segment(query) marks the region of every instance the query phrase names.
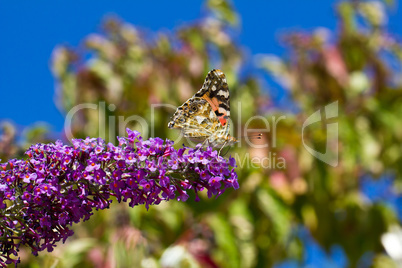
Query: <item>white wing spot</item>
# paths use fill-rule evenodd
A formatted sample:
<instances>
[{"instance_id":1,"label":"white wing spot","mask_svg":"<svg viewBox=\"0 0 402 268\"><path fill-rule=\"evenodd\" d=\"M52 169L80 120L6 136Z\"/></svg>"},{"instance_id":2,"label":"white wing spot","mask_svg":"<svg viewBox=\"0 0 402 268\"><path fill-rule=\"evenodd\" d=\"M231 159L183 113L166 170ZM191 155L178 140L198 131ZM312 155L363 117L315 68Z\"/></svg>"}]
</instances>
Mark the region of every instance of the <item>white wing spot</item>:
<instances>
[{"instance_id":1,"label":"white wing spot","mask_svg":"<svg viewBox=\"0 0 402 268\"><path fill-rule=\"evenodd\" d=\"M229 97L229 92L228 91L220 90L217 94L217 95L221 96L225 96L223 97L227 98Z\"/></svg>"},{"instance_id":2,"label":"white wing spot","mask_svg":"<svg viewBox=\"0 0 402 268\"><path fill-rule=\"evenodd\" d=\"M197 120L198 124L201 124L204 119L204 117L200 116L196 116L195 119Z\"/></svg>"}]
</instances>

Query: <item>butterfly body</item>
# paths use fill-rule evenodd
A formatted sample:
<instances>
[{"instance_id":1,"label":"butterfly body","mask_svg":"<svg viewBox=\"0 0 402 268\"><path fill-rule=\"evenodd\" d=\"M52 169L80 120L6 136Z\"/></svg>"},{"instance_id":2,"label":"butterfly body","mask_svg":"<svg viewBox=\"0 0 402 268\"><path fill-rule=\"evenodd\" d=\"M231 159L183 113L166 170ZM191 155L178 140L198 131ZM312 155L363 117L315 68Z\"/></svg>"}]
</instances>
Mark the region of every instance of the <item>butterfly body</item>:
<instances>
[{"instance_id":1,"label":"butterfly body","mask_svg":"<svg viewBox=\"0 0 402 268\"><path fill-rule=\"evenodd\" d=\"M177 109L168 125L169 128L177 128L182 129L185 137L206 140L211 147L220 147L229 146L237 142L235 138L230 136L229 132L230 128L230 107L229 90L225 76L220 70L215 69L209 72L201 89L192 97Z\"/></svg>"}]
</instances>

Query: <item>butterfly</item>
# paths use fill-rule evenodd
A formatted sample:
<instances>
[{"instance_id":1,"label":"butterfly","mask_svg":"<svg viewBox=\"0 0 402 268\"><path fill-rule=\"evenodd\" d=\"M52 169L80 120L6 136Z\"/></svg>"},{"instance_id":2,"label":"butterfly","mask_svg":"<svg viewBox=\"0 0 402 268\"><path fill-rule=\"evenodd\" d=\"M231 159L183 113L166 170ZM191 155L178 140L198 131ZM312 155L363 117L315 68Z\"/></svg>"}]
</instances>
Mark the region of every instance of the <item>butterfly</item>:
<instances>
[{"instance_id":1,"label":"butterfly","mask_svg":"<svg viewBox=\"0 0 402 268\"><path fill-rule=\"evenodd\" d=\"M235 144L237 140L229 134L230 126L230 101L229 90L224 73L218 69L213 69L208 73L201 89L193 96L176 109L170 122L167 127L181 129L185 137L200 139L204 139L204 143L208 142L209 146L221 148Z\"/></svg>"}]
</instances>

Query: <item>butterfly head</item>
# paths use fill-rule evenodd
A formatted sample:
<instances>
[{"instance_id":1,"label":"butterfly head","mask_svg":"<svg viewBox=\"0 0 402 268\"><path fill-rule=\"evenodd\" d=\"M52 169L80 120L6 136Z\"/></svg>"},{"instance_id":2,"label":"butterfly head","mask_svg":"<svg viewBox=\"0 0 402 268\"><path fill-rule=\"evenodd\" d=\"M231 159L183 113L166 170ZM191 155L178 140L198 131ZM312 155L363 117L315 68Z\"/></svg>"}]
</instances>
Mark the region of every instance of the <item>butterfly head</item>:
<instances>
[{"instance_id":1,"label":"butterfly head","mask_svg":"<svg viewBox=\"0 0 402 268\"><path fill-rule=\"evenodd\" d=\"M231 136L225 131L223 134L223 132L221 133L217 132L210 136L208 140L210 146L213 147L218 148L220 147L231 146L237 143L238 141L237 139Z\"/></svg>"}]
</instances>

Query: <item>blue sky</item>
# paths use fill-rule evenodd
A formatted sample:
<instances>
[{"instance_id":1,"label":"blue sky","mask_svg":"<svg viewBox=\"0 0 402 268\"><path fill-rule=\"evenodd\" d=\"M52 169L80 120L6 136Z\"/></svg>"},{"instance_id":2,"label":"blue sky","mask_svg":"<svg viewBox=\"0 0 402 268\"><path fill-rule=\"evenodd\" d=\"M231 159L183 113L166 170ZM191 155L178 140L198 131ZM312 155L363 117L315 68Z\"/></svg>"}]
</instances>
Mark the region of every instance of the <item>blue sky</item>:
<instances>
[{"instance_id":1,"label":"blue sky","mask_svg":"<svg viewBox=\"0 0 402 268\"><path fill-rule=\"evenodd\" d=\"M185 1L181 0L173 2L160 0L148 1L116 1L94 0L80 1L76 0L64 1L47 0L39 1L8 1L0 0L0 31L1 35L0 48L0 91L2 97L0 119L10 119L20 127L30 125L38 121L46 122L51 126L53 131L60 132L64 123L63 115L59 112L53 102L54 94L54 81L49 68L49 61L53 48L58 44L68 44L76 47L84 37L90 33L99 31L99 26L103 17L108 14L115 14L128 22L147 30L154 31L165 29L171 30L176 27L195 20L205 13L205 8L200 0ZM235 6L241 16L242 23L238 38L240 43L246 48L246 52L249 56L261 53L281 54L285 51L278 43L278 35L286 29L303 29L310 30L316 27L326 27L332 29L336 28L336 16L333 8L335 1L320 0L290 1L270 0L272 1L234 1ZM401 19L401 14L395 7L391 12L391 17L389 25L390 31L402 35L402 25L397 21Z\"/></svg>"}]
</instances>

